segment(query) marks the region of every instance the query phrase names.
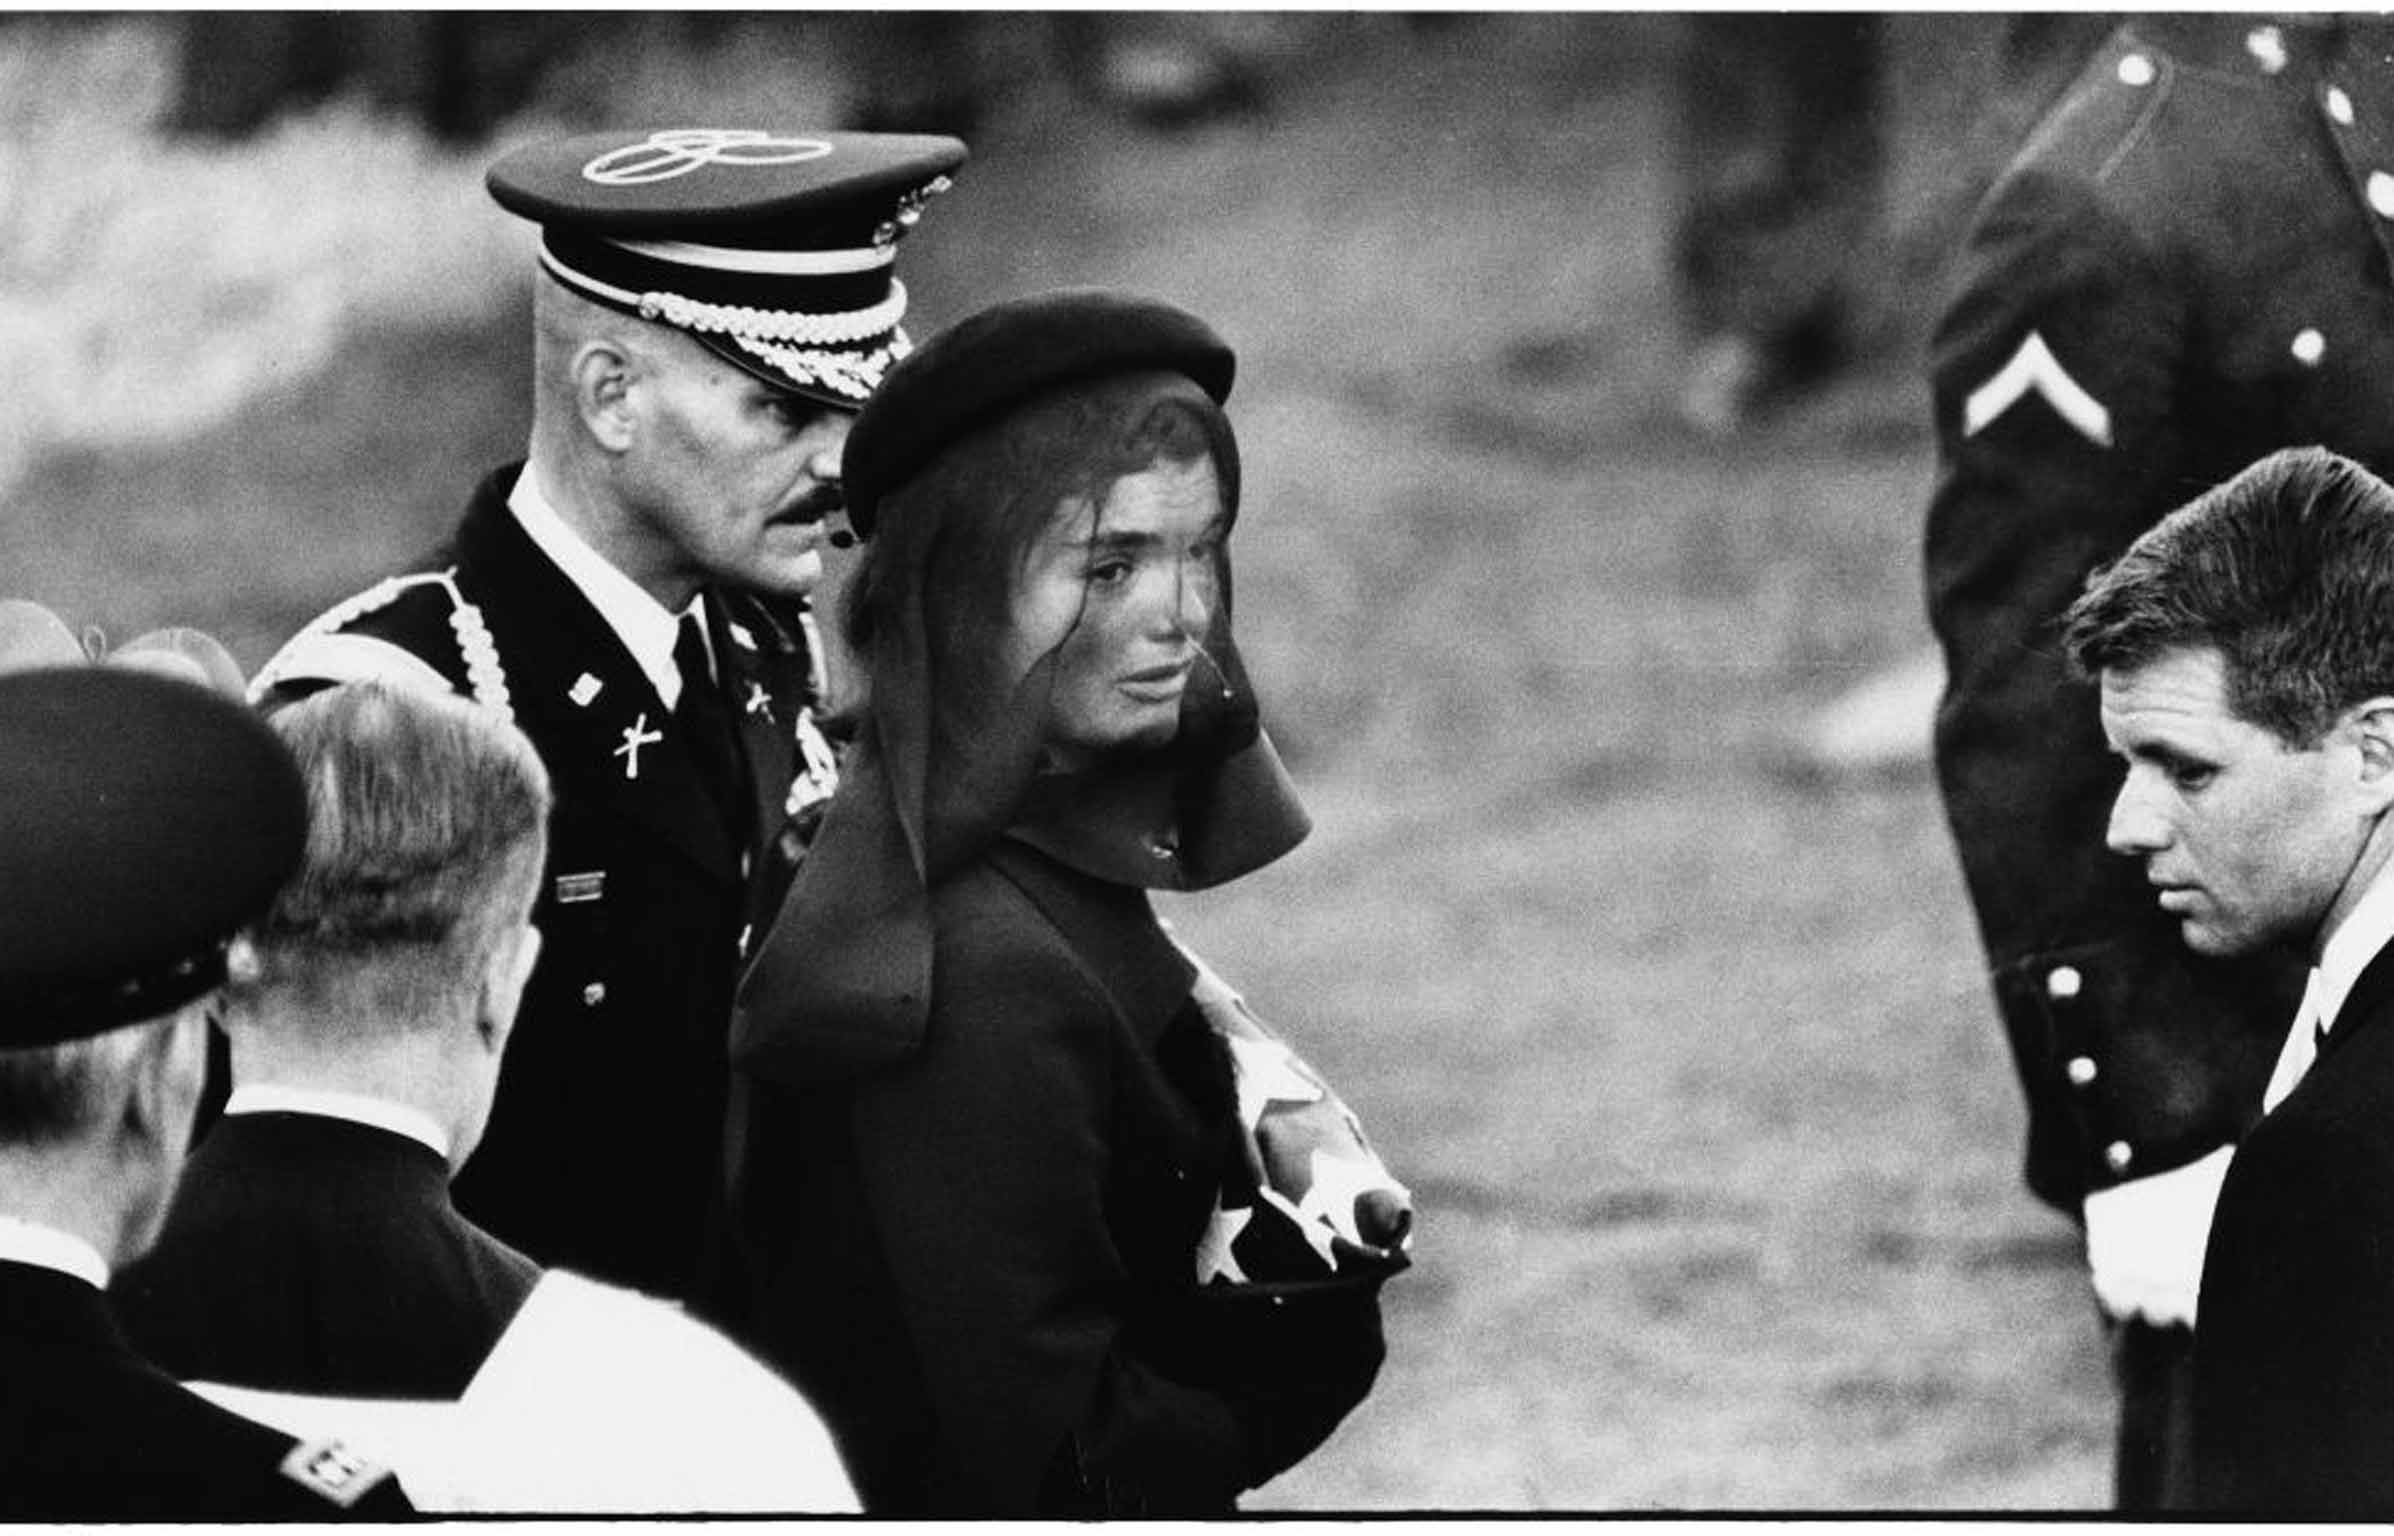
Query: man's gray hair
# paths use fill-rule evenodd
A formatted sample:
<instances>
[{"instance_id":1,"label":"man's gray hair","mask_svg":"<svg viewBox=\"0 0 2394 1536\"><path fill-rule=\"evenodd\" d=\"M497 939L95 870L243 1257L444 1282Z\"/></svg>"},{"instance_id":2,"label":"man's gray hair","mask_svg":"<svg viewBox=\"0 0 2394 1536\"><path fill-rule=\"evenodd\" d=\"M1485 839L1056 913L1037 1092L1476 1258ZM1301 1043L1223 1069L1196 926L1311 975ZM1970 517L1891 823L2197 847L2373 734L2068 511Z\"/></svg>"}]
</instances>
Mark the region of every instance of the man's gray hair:
<instances>
[{"instance_id":1,"label":"man's gray hair","mask_svg":"<svg viewBox=\"0 0 2394 1536\"><path fill-rule=\"evenodd\" d=\"M235 976L236 988L311 992L327 1004L369 986L377 1016L433 1022L473 995L492 947L528 914L545 857L552 789L536 750L520 730L481 705L411 686L364 681L324 690L278 711L270 721L298 762L309 802L306 850L300 868L248 934L256 974ZM346 1009L311 1010L336 1026Z\"/></svg>"}]
</instances>

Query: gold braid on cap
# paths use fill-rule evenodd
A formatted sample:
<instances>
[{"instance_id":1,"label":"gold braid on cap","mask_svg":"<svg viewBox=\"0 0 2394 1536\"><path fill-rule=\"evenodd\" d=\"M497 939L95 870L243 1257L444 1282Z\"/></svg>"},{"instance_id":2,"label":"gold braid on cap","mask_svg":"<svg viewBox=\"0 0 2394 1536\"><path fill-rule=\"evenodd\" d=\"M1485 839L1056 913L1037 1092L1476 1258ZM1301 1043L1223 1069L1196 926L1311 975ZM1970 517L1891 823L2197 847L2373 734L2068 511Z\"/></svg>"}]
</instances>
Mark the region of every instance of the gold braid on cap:
<instances>
[{"instance_id":1,"label":"gold braid on cap","mask_svg":"<svg viewBox=\"0 0 2394 1536\"><path fill-rule=\"evenodd\" d=\"M892 278L889 297L865 309L829 314L818 314L703 303L669 292L642 293L636 301L642 317L692 331L719 333L759 341L821 346L858 342L885 334L895 328L905 312L907 298L903 284Z\"/></svg>"}]
</instances>

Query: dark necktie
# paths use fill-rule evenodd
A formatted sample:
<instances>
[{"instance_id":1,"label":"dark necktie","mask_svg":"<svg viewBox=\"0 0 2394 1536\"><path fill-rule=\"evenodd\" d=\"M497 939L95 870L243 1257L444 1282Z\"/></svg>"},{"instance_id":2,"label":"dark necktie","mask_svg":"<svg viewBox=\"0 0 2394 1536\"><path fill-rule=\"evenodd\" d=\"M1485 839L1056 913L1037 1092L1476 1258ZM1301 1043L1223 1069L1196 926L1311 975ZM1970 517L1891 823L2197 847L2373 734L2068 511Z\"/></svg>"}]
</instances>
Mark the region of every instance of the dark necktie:
<instances>
[{"instance_id":1,"label":"dark necktie","mask_svg":"<svg viewBox=\"0 0 2394 1536\"><path fill-rule=\"evenodd\" d=\"M695 610L682 618L673 658L682 681L674 715L676 726L698 766L700 776L735 852L745 850L749 840L746 777L735 718L711 676L701 619Z\"/></svg>"}]
</instances>

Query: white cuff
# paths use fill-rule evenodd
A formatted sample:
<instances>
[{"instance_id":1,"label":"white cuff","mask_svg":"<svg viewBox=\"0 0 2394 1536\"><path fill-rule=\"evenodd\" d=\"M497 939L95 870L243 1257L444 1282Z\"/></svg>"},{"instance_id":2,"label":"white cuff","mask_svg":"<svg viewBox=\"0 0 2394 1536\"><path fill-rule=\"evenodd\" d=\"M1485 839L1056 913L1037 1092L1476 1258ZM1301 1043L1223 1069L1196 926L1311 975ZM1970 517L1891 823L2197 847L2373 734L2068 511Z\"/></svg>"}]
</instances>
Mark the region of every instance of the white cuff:
<instances>
[{"instance_id":1,"label":"white cuff","mask_svg":"<svg viewBox=\"0 0 2394 1536\"><path fill-rule=\"evenodd\" d=\"M2083 1208L2088 1258L2093 1286L2106 1312L2117 1319L2140 1318L2157 1325L2194 1325L2205 1249L2214 1206L2234 1148L2224 1145L2196 1163L2087 1194Z\"/></svg>"}]
</instances>

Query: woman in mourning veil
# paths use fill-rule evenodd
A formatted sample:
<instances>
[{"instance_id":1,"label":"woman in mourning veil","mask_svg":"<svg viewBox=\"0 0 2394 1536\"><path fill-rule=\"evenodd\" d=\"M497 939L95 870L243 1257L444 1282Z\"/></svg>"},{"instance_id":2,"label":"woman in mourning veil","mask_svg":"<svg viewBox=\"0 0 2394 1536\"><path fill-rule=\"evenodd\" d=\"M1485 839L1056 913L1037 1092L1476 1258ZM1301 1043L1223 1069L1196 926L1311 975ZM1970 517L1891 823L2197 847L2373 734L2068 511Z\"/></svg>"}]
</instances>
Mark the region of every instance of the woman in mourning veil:
<instances>
[{"instance_id":1,"label":"woman in mourning veil","mask_svg":"<svg viewBox=\"0 0 2394 1536\"><path fill-rule=\"evenodd\" d=\"M1231 634L1230 535L1239 500L1239 452L1224 412L1234 356L1205 323L1166 304L1080 289L1007 302L973 315L898 364L855 424L844 461L851 520L870 542L850 592L849 636L871 690L829 814L744 983L734 1029L733 1182L748 1276L745 1335L787 1370L834 1426L869 1511L899 1515L1059 1515L1216 1513L1313 1450L1368 1390L1384 1354L1377 1286L1402 1261L1400 1221L1312 1246L1351 1262L1290 1283L1260 1283L1233 1255L1223 1205L1256 1198L1231 1049L1192 987L1208 977L1158 923L1148 892L1206 889L1258 869L1293 848L1309 826L1267 735Z\"/></svg>"}]
</instances>

